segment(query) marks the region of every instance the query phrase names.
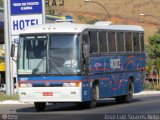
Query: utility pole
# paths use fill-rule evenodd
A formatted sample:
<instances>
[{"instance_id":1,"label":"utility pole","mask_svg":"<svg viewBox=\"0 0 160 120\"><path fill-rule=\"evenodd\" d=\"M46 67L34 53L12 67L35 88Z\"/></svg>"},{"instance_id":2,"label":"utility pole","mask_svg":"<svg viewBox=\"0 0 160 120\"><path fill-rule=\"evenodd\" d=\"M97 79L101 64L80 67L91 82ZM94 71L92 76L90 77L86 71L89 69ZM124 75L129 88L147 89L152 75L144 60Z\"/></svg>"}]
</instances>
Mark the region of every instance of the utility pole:
<instances>
[{"instance_id":1,"label":"utility pole","mask_svg":"<svg viewBox=\"0 0 160 120\"><path fill-rule=\"evenodd\" d=\"M31 4L32 8L31 6L32 9L26 9L22 11L21 6L14 6L14 3L21 3L33 2L29 0L6 0L2 1L4 2L4 26L5 36L4 34L5 42L5 55L6 73L6 91L7 95L13 95L14 93L14 81L13 77L15 77L14 71L16 71L17 70L13 70L13 63L14 65L12 58L10 57L11 51L11 43L14 43L14 39L19 39L19 34L21 31L19 30L23 29L20 27L21 24L16 25L16 27L19 29L13 29L14 25L13 26L13 21L24 21L29 19L30 21L33 19L37 19L39 24L44 24L45 22L45 0L36 0L32 1L35 2L35 1L40 4L36 5L38 6L32 5ZM31 5L25 4L25 6L26 8ZM29 26L28 22L27 24L26 22L25 27ZM21 5L23 4L19 4Z\"/></svg>"},{"instance_id":2,"label":"utility pole","mask_svg":"<svg viewBox=\"0 0 160 120\"><path fill-rule=\"evenodd\" d=\"M10 58L10 28L9 30L10 22L10 8L9 3L10 5L10 0L4 0L4 29L5 37L4 35L5 41L5 58L6 70L5 74L6 76L5 80L6 78L6 91L7 95L12 95L13 93L13 79L11 75L11 70L12 70L10 62L11 61Z\"/></svg>"}]
</instances>

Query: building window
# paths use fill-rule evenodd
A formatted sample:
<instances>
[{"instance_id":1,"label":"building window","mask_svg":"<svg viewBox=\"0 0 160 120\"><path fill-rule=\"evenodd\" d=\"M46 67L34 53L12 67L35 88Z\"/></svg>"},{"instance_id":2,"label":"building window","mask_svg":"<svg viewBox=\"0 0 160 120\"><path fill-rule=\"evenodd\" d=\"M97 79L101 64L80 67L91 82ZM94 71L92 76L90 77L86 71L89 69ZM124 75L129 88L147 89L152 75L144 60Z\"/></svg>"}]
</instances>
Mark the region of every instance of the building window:
<instances>
[{"instance_id":1,"label":"building window","mask_svg":"<svg viewBox=\"0 0 160 120\"><path fill-rule=\"evenodd\" d=\"M4 44L4 30L0 29L0 44Z\"/></svg>"}]
</instances>

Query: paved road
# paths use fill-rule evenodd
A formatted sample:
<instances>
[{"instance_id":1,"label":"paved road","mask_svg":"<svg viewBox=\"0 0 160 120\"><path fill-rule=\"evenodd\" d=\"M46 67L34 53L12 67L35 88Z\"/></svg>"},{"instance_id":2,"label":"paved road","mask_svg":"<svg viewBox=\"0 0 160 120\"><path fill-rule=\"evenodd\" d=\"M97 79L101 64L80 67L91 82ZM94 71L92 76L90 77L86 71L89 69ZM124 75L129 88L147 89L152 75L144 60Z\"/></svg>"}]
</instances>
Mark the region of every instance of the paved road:
<instances>
[{"instance_id":1,"label":"paved road","mask_svg":"<svg viewBox=\"0 0 160 120\"><path fill-rule=\"evenodd\" d=\"M145 119L154 120L160 120L160 95L152 95L148 96L135 96L132 102L133 103L125 104L116 104L114 100L115 99L107 99L99 101L96 108L90 109L85 109L79 108L74 104L68 103L70 104L64 104L48 105L45 112L36 112L32 104L14 105L0 105L0 113L1 115L2 113L4 118L6 113L10 118L11 118L23 120L67 120L95 120L113 120L111 119L120 120L133 120L131 119L138 120Z\"/></svg>"}]
</instances>

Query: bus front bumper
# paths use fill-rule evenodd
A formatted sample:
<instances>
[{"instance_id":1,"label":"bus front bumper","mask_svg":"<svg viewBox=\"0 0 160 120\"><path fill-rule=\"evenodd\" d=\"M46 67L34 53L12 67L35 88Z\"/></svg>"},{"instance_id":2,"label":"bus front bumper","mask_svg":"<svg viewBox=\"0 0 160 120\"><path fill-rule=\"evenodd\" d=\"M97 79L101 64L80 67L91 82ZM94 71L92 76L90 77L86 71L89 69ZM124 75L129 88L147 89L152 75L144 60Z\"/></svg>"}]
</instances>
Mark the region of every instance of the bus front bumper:
<instances>
[{"instance_id":1,"label":"bus front bumper","mask_svg":"<svg viewBox=\"0 0 160 120\"><path fill-rule=\"evenodd\" d=\"M30 87L28 88L19 88L19 93L20 101L23 102L81 102L82 100L82 98L81 87Z\"/></svg>"}]
</instances>

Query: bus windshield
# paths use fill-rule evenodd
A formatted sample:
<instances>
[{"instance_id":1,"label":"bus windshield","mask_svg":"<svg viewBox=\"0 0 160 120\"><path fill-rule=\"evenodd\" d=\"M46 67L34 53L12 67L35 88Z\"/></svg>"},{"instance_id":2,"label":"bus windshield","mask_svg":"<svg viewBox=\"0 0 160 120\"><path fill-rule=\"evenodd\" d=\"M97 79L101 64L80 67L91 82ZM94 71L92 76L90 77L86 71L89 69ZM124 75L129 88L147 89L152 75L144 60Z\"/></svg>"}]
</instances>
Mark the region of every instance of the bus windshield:
<instances>
[{"instance_id":1,"label":"bus windshield","mask_svg":"<svg viewBox=\"0 0 160 120\"><path fill-rule=\"evenodd\" d=\"M43 35L39 35L35 34L37 35L26 35L20 36L18 60L18 74L24 74L22 75L29 74L37 74L35 75L42 74L50 74L57 75L74 74L78 74L80 71L80 66L79 62L80 58L79 45L79 35L69 34L53 34Z\"/></svg>"}]
</instances>

